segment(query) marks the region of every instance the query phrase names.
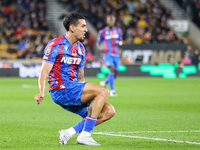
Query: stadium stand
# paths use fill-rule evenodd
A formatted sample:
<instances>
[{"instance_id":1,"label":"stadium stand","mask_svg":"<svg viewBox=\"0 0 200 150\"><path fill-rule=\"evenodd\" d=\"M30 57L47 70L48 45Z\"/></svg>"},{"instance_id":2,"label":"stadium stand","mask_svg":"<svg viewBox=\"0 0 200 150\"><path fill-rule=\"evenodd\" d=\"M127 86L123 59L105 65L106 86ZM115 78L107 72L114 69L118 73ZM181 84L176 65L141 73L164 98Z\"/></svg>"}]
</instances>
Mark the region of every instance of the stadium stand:
<instances>
[{"instance_id":1,"label":"stadium stand","mask_svg":"<svg viewBox=\"0 0 200 150\"><path fill-rule=\"evenodd\" d=\"M200 18L199 14L200 10L200 1L198 0L176 0L177 2L186 12L188 19L192 20L200 29Z\"/></svg>"},{"instance_id":2,"label":"stadium stand","mask_svg":"<svg viewBox=\"0 0 200 150\"><path fill-rule=\"evenodd\" d=\"M123 1L113 0L112 1L108 0L92 0L89 2L86 0L81 1L81 0L74 1L72 0L63 1L71 6L72 10L74 10L81 13L93 24L97 31L104 27L106 25L104 19L105 15L111 13L115 14L118 17L116 22L117 26L121 27L123 31L124 35L123 34L124 43L132 43L136 44L147 43L182 43L183 41L168 27L166 22L168 18L173 18L169 9L162 5L159 0L148 0L144 1L136 0Z\"/></svg>"},{"instance_id":3,"label":"stadium stand","mask_svg":"<svg viewBox=\"0 0 200 150\"><path fill-rule=\"evenodd\" d=\"M19 1L13 0L1 0L0 3L0 59L17 59L41 58L43 54L43 50L45 46L48 42L50 38L53 38L58 35L53 34L48 30L48 26L45 17L46 13L46 9L45 0L17 0Z\"/></svg>"}]
</instances>

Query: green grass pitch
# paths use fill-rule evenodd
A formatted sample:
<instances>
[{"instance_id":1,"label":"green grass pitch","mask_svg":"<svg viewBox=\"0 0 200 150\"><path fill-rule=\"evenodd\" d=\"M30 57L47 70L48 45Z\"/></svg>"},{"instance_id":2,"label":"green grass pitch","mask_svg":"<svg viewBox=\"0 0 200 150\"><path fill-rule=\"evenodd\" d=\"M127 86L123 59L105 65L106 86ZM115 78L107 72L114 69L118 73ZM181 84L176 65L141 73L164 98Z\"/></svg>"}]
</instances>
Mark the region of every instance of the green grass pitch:
<instances>
[{"instance_id":1,"label":"green grass pitch","mask_svg":"<svg viewBox=\"0 0 200 150\"><path fill-rule=\"evenodd\" d=\"M109 97L108 100L116 109L116 115L110 120L94 128L92 137L102 146L92 146L76 145L76 139L77 135L71 139L67 145L59 145L59 143L57 131L70 127L79 121L81 117L66 111L52 101L48 93L48 83L47 85L45 98L39 106L35 103L34 96L38 93L37 78L0 78L0 149L34 149L70 150L68 149L76 150L100 149L135 150L163 150L173 149L178 150L189 149L193 150L200 149L200 78L172 79L166 79L154 77L148 78L132 78L118 77L115 83L116 90L119 95L118 97ZM101 79L93 78L86 78L86 81L98 84Z\"/></svg>"}]
</instances>

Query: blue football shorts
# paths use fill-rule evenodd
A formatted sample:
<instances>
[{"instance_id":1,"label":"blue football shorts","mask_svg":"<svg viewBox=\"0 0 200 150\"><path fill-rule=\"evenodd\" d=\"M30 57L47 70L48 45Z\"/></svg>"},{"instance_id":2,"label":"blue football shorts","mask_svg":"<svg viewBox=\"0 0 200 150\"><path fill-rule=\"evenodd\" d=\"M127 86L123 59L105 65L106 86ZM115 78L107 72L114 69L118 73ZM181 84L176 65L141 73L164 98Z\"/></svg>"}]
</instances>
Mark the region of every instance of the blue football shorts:
<instances>
[{"instance_id":1,"label":"blue football shorts","mask_svg":"<svg viewBox=\"0 0 200 150\"><path fill-rule=\"evenodd\" d=\"M63 81L62 83L66 88L67 89L50 90L49 92L52 99L55 103L59 105L66 110L67 110L74 113L79 115L84 118L86 117L86 112L88 103L82 103L80 99L81 98L81 94L86 83L87 82L73 81Z\"/></svg>"},{"instance_id":2,"label":"blue football shorts","mask_svg":"<svg viewBox=\"0 0 200 150\"><path fill-rule=\"evenodd\" d=\"M107 65L105 66L109 66L113 65L115 70L119 71L118 70L120 58L117 56L113 56L109 54L104 54L104 55L103 59L105 64Z\"/></svg>"}]
</instances>

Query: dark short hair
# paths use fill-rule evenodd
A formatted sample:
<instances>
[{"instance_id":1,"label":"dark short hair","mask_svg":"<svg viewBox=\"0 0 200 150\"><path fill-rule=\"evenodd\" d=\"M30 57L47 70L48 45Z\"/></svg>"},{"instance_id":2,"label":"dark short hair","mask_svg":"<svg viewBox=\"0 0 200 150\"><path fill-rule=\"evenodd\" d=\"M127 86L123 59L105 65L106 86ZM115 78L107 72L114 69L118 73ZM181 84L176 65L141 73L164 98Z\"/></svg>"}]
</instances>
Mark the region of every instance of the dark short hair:
<instances>
[{"instance_id":1,"label":"dark short hair","mask_svg":"<svg viewBox=\"0 0 200 150\"><path fill-rule=\"evenodd\" d=\"M78 20L80 19L84 19L86 18L82 15L73 11L71 12L66 16L64 17L63 21L63 25L68 32L69 30L69 26L72 24L76 26L78 24Z\"/></svg>"}]
</instances>

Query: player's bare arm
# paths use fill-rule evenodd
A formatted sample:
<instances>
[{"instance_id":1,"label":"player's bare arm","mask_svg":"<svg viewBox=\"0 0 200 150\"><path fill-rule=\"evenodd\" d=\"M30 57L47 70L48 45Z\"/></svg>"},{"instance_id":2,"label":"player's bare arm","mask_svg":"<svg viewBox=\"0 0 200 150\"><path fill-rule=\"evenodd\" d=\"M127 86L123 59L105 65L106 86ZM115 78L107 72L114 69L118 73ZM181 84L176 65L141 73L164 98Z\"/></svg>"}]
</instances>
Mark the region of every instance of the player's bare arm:
<instances>
[{"instance_id":1,"label":"player's bare arm","mask_svg":"<svg viewBox=\"0 0 200 150\"><path fill-rule=\"evenodd\" d=\"M84 68L78 68L77 71L77 77L78 81L85 81L84 76Z\"/></svg>"},{"instance_id":2,"label":"player's bare arm","mask_svg":"<svg viewBox=\"0 0 200 150\"><path fill-rule=\"evenodd\" d=\"M54 65L48 62L43 61L41 70L40 75L38 80L38 84L40 93L35 96L35 101L36 99L37 104L40 104L44 97L45 93L46 80L47 76L51 70L53 66Z\"/></svg>"}]
</instances>

